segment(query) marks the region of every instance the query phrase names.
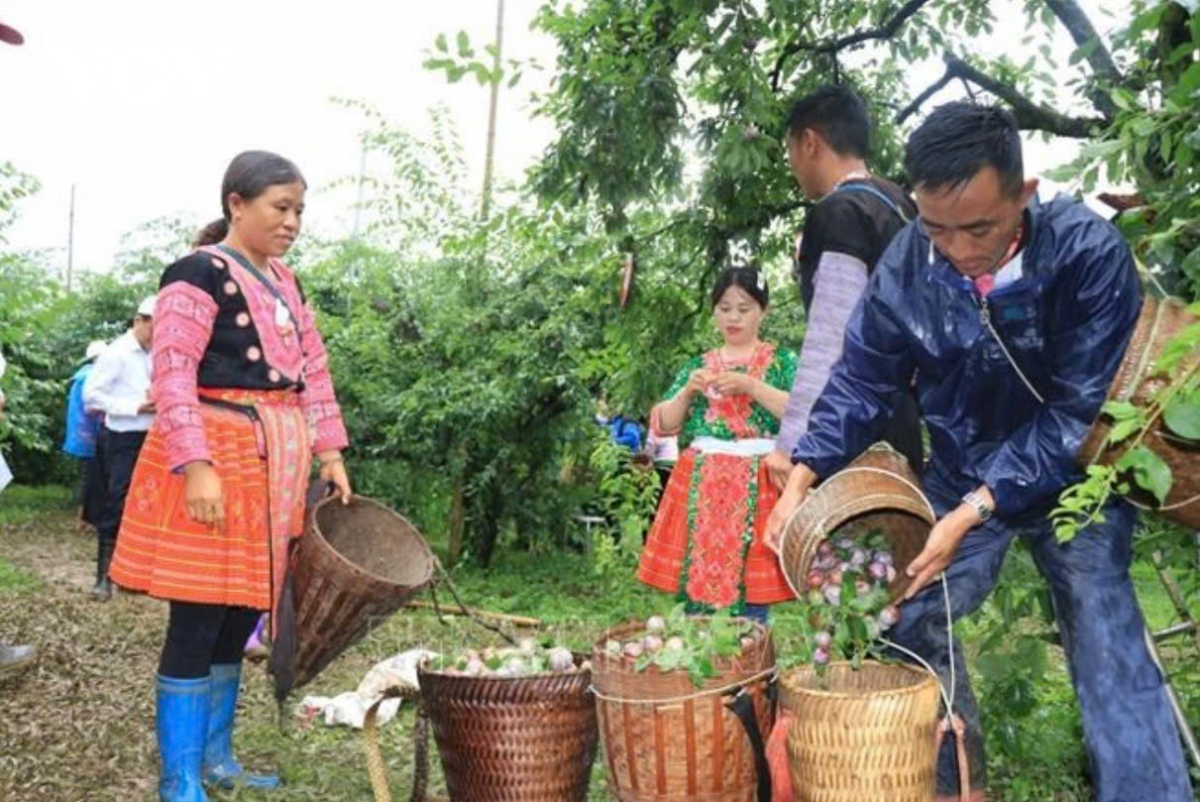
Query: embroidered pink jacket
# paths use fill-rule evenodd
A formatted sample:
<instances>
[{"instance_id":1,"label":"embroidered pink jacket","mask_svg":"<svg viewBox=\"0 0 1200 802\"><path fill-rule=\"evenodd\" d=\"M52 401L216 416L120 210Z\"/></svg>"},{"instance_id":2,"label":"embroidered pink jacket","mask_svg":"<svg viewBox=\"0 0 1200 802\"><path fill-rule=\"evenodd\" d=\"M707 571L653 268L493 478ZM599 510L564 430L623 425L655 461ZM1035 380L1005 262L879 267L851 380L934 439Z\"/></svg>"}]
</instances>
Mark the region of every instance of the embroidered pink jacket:
<instances>
[{"instance_id":1,"label":"embroidered pink jacket","mask_svg":"<svg viewBox=\"0 0 1200 802\"><path fill-rule=\"evenodd\" d=\"M211 460L201 419L197 389L201 387L261 390L298 390L314 439L314 453L347 448L348 439L329 370L327 352L294 274L278 260L271 261L277 286L296 319L278 309L275 296L245 268L218 248L207 246L170 266L162 277L154 321L152 390L157 408L156 426L165 437L172 470L196 460Z\"/></svg>"}]
</instances>

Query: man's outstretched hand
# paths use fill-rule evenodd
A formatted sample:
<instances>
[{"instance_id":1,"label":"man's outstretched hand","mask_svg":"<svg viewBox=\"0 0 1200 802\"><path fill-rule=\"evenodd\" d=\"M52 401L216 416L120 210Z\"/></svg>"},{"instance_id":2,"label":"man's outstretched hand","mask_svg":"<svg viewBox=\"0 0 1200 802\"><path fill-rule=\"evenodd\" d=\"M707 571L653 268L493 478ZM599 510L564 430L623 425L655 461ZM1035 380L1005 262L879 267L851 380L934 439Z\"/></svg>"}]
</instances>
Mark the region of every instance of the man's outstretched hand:
<instances>
[{"instance_id":1,"label":"man's outstretched hand","mask_svg":"<svg viewBox=\"0 0 1200 802\"><path fill-rule=\"evenodd\" d=\"M784 489L793 468L791 457L775 449L764 460L771 481L775 488L780 491Z\"/></svg>"},{"instance_id":2,"label":"man's outstretched hand","mask_svg":"<svg viewBox=\"0 0 1200 802\"><path fill-rule=\"evenodd\" d=\"M969 531L982 522L979 512L971 505L964 503L938 521L931 531L923 550L906 568L906 573L912 580L905 593L905 600L911 599L940 574L949 567L958 548ZM991 495L984 487L976 492L986 493L985 497L991 504Z\"/></svg>"},{"instance_id":3,"label":"man's outstretched hand","mask_svg":"<svg viewBox=\"0 0 1200 802\"><path fill-rule=\"evenodd\" d=\"M797 464L791 471L786 484L770 515L764 535L765 544L773 551L778 552L780 539L787 523L806 497L808 491L817 479L816 474L803 464Z\"/></svg>"}]
</instances>

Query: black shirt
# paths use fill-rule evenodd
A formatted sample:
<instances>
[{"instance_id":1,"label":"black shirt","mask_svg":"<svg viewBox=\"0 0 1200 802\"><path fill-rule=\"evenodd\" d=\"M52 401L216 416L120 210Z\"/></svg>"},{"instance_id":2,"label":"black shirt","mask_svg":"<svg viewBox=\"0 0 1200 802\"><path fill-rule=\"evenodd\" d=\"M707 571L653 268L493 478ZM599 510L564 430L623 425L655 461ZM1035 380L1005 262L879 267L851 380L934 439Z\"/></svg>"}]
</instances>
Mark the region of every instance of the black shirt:
<instances>
[{"instance_id":1,"label":"black shirt","mask_svg":"<svg viewBox=\"0 0 1200 802\"><path fill-rule=\"evenodd\" d=\"M199 365L197 385L206 388L233 388L255 390L303 389L303 383L289 378L272 369L265 358L263 344L245 296L237 287L229 287L230 279L227 269L208 253L196 252L181 259L167 268L160 282L160 290L177 281L186 282L210 295L218 306L210 340ZM304 295L297 279L297 289L303 302Z\"/></svg>"},{"instance_id":2,"label":"black shirt","mask_svg":"<svg viewBox=\"0 0 1200 802\"><path fill-rule=\"evenodd\" d=\"M818 202L809 212L806 218L796 270L806 312L811 305L814 289L814 277L822 255L827 251L841 253L858 259L866 264L870 274L893 237L917 214L915 206L900 187L889 181L873 178L847 182Z\"/></svg>"},{"instance_id":3,"label":"black shirt","mask_svg":"<svg viewBox=\"0 0 1200 802\"><path fill-rule=\"evenodd\" d=\"M894 236L918 215L916 207L903 190L892 182L872 177L846 182L815 205L807 215L795 268L795 272L806 313L810 310L815 290L815 276L823 254L827 252L840 253L862 261L870 274ZM919 474L923 465L923 449L919 407L912 392L897 394L890 420L883 439L903 455Z\"/></svg>"}]
</instances>

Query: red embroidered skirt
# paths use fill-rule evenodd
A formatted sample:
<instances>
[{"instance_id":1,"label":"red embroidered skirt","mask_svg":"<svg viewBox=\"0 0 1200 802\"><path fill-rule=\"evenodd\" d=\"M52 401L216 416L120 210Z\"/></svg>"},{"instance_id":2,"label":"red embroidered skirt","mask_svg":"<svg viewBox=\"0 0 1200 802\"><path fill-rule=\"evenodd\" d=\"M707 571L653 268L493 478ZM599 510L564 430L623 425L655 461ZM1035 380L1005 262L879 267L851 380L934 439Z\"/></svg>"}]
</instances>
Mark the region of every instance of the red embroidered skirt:
<instances>
[{"instance_id":1,"label":"red embroidered skirt","mask_svg":"<svg viewBox=\"0 0 1200 802\"><path fill-rule=\"evenodd\" d=\"M672 472L642 554L637 576L644 583L666 592L684 592L689 600L720 609L743 601L752 604L769 604L794 599L775 554L763 542L763 532L778 495L760 458L714 453L704 454L691 447L683 453Z\"/></svg>"},{"instance_id":2,"label":"red embroidered skirt","mask_svg":"<svg viewBox=\"0 0 1200 802\"><path fill-rule=\"evenodd\" d=\"M240 390L202 390L201 395L255 408L259 422L240 412L201 403L207 441L224 494L226 523L221 531L190 519L185 502L185 479L181 473L172 473L163 435L153 426L141 451L131 482L110 575L119 586L163 599L271 610L282 582L289 541L302 533L305 491L311 467L311 435L294 392L256 392Z\"/></svg>"}]
</instances>

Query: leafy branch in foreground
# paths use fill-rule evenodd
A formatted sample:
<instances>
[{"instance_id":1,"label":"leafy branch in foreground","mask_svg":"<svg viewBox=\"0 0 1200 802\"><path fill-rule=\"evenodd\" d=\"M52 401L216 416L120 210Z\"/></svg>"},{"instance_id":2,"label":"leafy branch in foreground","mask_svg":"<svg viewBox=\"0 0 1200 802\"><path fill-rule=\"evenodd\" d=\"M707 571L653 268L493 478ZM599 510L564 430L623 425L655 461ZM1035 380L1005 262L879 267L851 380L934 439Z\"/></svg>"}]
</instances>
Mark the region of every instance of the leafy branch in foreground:
<instances>
[{"instance_id":1,"label":"leafy branch in foreground","mask_svg":"<svg viewBox=\"0 0 1200 802\"><path fill-rule=\"evenodd\" d=\"M1200 348L1200 321L1185 327L1165 345L1154 366L1152 375L1168 378L1167 383L1153 393L1144 406L1127 401L1109 401L1102 407L1102 414L1110 419L1112 424L1103 448L1098 451L1096 461L1087 467L1085 480L1063 491L1051 516L1059 542L1069 541L1090 524L1104 521L1103 509L1114 493L1126 497L1141 491L1149 494L1162 506L1171 490L1175 479L1169 465L1146 444L1147 437L1161 426L1167 436L1192 444L1200 444L1200 361L1191 360ZM1122 454L1112 464L1101 464L1097 461L1111 449L1123 445ZM1188 307L1187 312L1194 317L1200 316L1200 302Z\"/></svg>"}]
</instances>

